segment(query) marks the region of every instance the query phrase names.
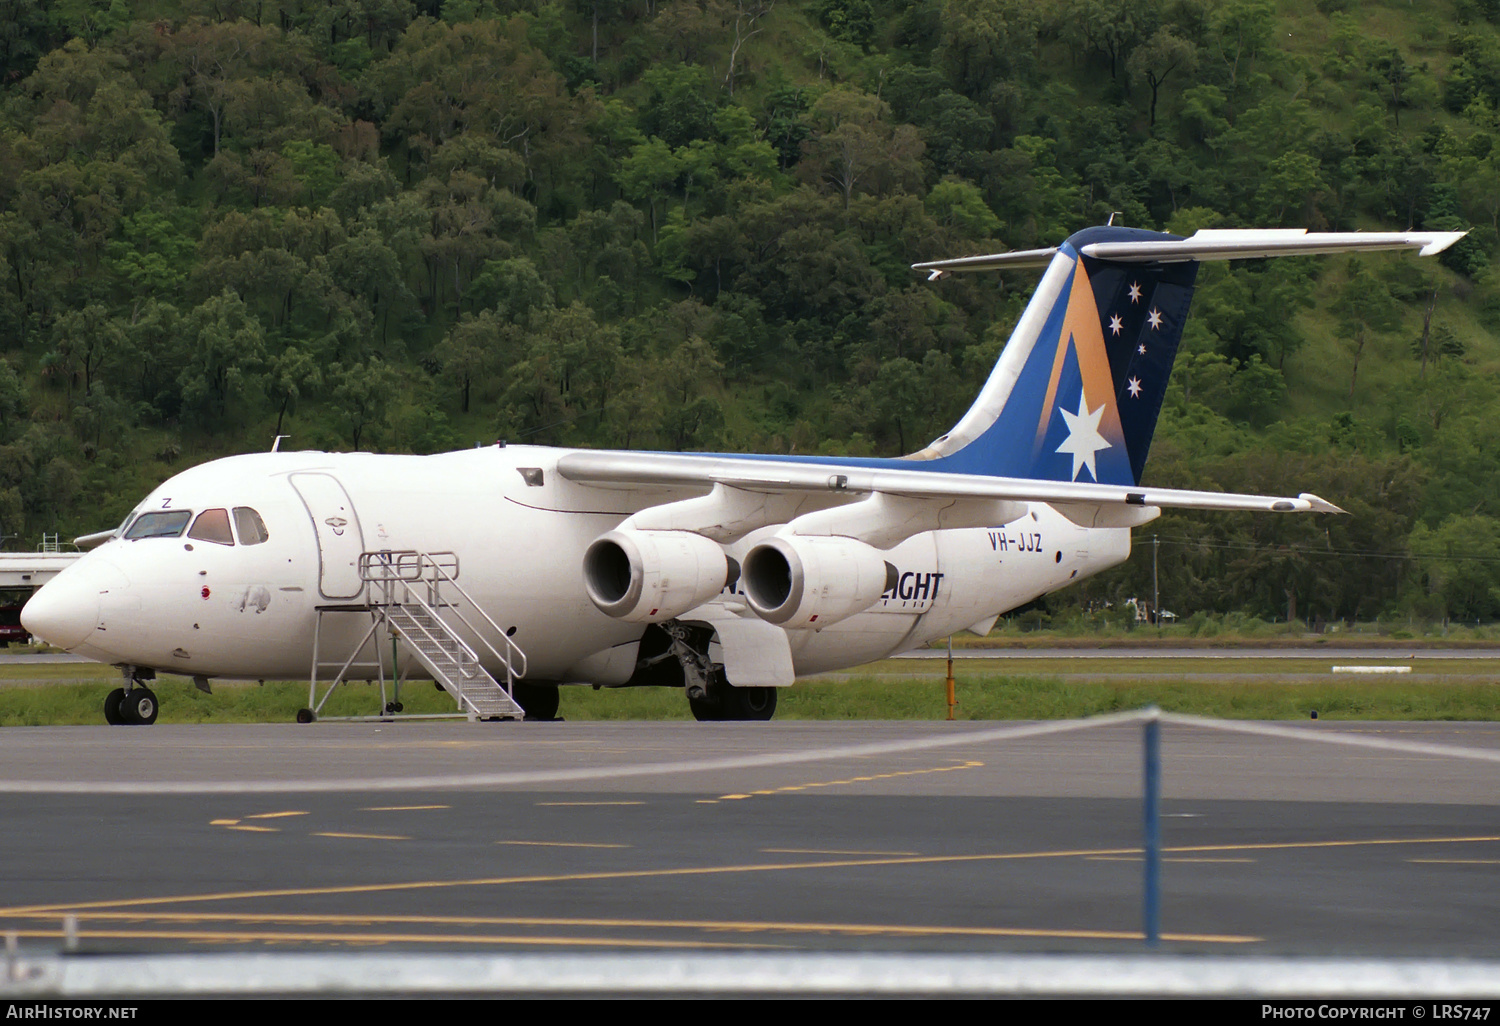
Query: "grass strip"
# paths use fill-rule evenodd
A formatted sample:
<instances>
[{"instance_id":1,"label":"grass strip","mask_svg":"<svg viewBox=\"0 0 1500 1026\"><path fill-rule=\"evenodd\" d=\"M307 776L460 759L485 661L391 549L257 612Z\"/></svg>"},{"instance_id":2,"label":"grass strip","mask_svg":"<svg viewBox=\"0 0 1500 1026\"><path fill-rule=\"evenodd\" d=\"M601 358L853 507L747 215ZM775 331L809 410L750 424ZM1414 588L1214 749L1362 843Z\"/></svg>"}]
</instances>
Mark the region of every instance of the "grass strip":
<instances>
[{"instance_id":1,"label":"grass strip","mask_svg":"<svg viewBox=\"0 0 1500 1026\"><path fill-rule=\"evenodd\" d=\"M1322 718L1341 720L1500 720L1500 685L1486 681L1417 682L1362 679L1290 684L1270 680L1253 682L1061 680L1043 675L959 675L955 716L962 721L1071 718L1156 705L1168 711L1231 719L1306 720L1315 709ZM947 717L942 677L854 676L844 680L807 680L780 693L778 720L939 720ZM213 696L204 695L185 680L165 677L152 686L160 698L162 723L287 723L307 704L307 685L301 682L215 683ZM101 723L104 697L118 683L111 677L98 683L0 687L0 726L92 725ZM561 714L569 720L689 720L691 715L680 690L667 688L595 689L574 686L563 690ZM379 711L379 686L357 683L339 688L325 706L323 716L376 715ZM405 685L401 694L405 713L452 713L455 703L428 682Z\"/></svg>"}]
</instances>

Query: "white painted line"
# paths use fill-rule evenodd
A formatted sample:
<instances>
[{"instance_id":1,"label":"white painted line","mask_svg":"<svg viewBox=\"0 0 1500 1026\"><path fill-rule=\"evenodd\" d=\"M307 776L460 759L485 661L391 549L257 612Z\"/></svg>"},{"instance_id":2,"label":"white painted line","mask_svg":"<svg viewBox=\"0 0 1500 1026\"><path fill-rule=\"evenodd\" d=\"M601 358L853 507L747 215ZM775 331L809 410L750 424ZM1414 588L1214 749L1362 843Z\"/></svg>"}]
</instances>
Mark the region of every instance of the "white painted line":
<instances>
[{"instance_id":1,"label":"white painted line","mask_svg":"<svg viewBox=\"0 0 1500 1026\"><path fill-rule=\"evenodd\" d=\"M0 996L11 1000L49 997L72 999L218 995L539 994L617 993L710 994L895 994L1310 998L1500 999L1500 961L1476 960L1135 955L787 954L739 953L725 954L548 955L544 954L217 954L14 958L0 978Z\"/></svg>"},{"instance_id":2,"label":"white painted line","mask_svg":"<svg viewBox=\"0 0 1500 1026\"><path fill-rule=\"evenodd\" d=\"M1500 763L1500 749L1483 749L1372 738L1322 729L1293 728L1258 722L1225 720L1163 712L1153 707L1074 720L1046 721L954 733L942 736L756 755L571 769L408 777L204 782L127 780L64 781L0 780L0 794L251 794L487 788L578 781L597 782L657 775L690 776L701 773L888 755L1051 735L1089 728L1141 723L1154 719L1166 724L1418 754ZM746 798L750 795L721 796Z\"/></svg>"},{"instance_id":3,"label":"white painted line","mask_svg":"<svg viewBox=\"0 0 1500 1026\"><path fill-rule=\"evenodd\" d=\"M164 781L130 780L60 781L0 780L0 793L27 794L220 794L395 791L492 787L578 781L594 782L657 775L690 775L717 771L791 765L848 758L861 758L1063 733L1081 729L1140 722L1152 715L1143 709L1074 720L1058 720L961 731L942 736L756 755L571 769L377 778L235 781Z\"/></svg>"},{"instance_id":4,"label":"white painted line","mask_svg":"<svg viewBox=\"0 0 1500 1026\"><path fill-rule=\"evenodd\" d=\"M1336 665L1331 668L1331 672L1336 673L1361 674L1406 674L1412 671L1411 666L1376 666L1354 665Z\"/></svg>"}]
</instances>

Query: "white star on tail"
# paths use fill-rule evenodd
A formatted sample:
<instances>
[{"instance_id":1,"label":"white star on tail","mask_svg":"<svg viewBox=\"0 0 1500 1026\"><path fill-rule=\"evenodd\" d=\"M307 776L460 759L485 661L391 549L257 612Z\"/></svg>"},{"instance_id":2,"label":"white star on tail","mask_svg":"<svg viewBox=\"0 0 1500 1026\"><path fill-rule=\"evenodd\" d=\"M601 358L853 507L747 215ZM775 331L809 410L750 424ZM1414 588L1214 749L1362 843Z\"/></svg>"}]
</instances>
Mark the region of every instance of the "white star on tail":
<instances>
[{"instance_id":1,"label":"white star on tail","mask_svg":"<svg viewBox=\"0 0 1500 1026\"><path fill-rule=\"evenodd\" d=\"M1148 323L1153 330L1159 330L1163 322L1163 317L1159 310L1153 308L1148 315Z\"/></svg>"},{"instance_id":2,"label":"white star on tail","mask_svg":"<svg viewBox=\"0 0 1500 1026\"><path fill-rule=\"evenodd\" d=\"M1117 336L1121 333L1123 325L1122 319L1118 314L1111 317L1109 326L1112 334Z\"/></svg>"},{"instance_id":3,"label":"white star on tail","mask_svg":"<svg viewBox=\"0 0 1500 1026\"><path fill-rule=\"evenodd\" d=\"M1130 378L1127 387L1129 392L1132 397L1139 397L1142 391L1142 386L1139 378Z\"/></svg>"},{"instance_id":4,"label":"white star on tail","mask_svg":"<svg viewBox=\"0 0 1500 1026\"><path fill-rule=\"evenodd\" d=\"M1142 291L1138 283L1132 283L1129 289L1129 297L1132 303L1138 302L1142 297Z\"/></svg>"},{"instance_id":5,"label":"white star on tail","mask_svg":"<svg viewBox=\"0 0 1500 1026\"><path fill-rule=\"evenodd\" d=\"M1075 414L1059 406L1058 411L1064 418L1069 434L1055 452L1071 454L1073 460L1072 479L1077 480L1081 468L1086 467L1094 481L1098 481L1095 458L1098 451L1110 448L1111 444L1097 431L1106 407L1102 404L1097 410L1088 411L1085 394L1081 390L1078 410Z\"/></svg>"}]
</instances>

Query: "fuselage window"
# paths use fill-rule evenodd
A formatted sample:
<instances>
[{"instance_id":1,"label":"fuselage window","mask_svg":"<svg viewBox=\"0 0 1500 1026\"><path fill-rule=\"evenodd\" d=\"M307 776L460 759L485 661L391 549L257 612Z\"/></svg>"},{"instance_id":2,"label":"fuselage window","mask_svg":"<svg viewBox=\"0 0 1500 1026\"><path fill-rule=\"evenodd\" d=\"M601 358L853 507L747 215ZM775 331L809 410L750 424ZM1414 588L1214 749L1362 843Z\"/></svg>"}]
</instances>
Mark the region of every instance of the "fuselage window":
<instances>
[{"instance_id":1,"label":"fuselage window","mask_svg":"<svg viewBox=\"0 0 1500 1026\"><path fill-rule=\"evenodd\" d=\"M188 534L192 539L233 546L234 540L231 531L228 511L223 508L206 510L198 516Z\"/></svg>"},{"instance_id":2,"label":"fuselage window","mask_svg":"<svg viewBox=\"0 0 1500 1026\"><path fill-rule=\"evenodd\" d=\"M176 510L174 511L160 511L144 513L136 519L125 534L126 539L135 540L147 538L170 537L179 537L193 516L190 510Z\"/></svg>"},{"instance_id":3,"label":"fuselage window","mask_svg":"<svg viewBox=\"0 0 1500 1026\"><path fill-rule=\"evenodd\" d=\"M258 544L268 540L268 532L261 517L255 509L247 507L236 507L233 511L236 529L241 544L246 545Z\"/></svg>"}]
</instances>

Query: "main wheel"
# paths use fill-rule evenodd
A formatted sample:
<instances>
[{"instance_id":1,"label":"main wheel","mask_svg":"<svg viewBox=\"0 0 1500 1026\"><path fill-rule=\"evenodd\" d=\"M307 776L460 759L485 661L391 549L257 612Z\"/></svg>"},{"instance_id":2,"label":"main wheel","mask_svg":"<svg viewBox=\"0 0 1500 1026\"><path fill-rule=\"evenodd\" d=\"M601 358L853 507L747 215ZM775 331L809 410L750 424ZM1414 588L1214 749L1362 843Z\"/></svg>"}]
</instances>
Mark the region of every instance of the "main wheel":
<instances>
[{"instance_id":1,"label":"main wheel","mask_svg":"<svg viewBox=\"0 0 1500 1026\"><path fill-rule=\"evenodd\" d=\"M142 686L136 686L128 694L124 694L119 707L123 722L134 725L147 725L154 724L158 718L159 707L157 698L150 689Z\"/></svg>"},{"instance_id":2,"label":"main wheel","mask_svg":"<svg viewBox=\"0 0 1500 1026\"><path fill-rule=\"evenodd\" d=\"M106 722L110 725L122 725L125 721L122 715L121 704L125 694L123 688L116 688L108 693L104 702L104 715Z\"/></svg>"},{"instance_id":3,"label":"main wheel","mask_svg":"<svg viewBox=\"0 0 1500 1026\"><path fill-rule=\"evenodd\" d=\"M695 719L700 722L713 722L725 719L724 706L711 695L707 695L702 698L696 698L689 696L688 701Z\"/></svg>"},{"instance_id":4,"label":"main wheel","mask_svg":"<svg viewBox=\"0 0 1500 1026\"><path fill-rule=\"evenodd\" d=\"M721 693L721 705L726 711L725 719L766 721L773 717L777 702L777 687L724 687Z\"/></svg>"},{"instance_id":5,"label":"main wheel","mask_svg":"<svg viewBox=\"0 0 1500 1026\"><path fill-rule=\"evenodd\" d=\"M300 724L306 724L315 722L316 718L316 714L311 709L303 708L298 711L296 715L296 721Z\"/></svg>"},{"instance_id":6,"label":"main wheel","mask_svg":"<svg viewBox=\"0 0 1500 1026\"><path fill-rule=\"evenodd\" d=\"M555 685L528 683L517 681L513 683L512 696L525 712L525 719L549 721L557 718L560 701L559 687Z\"/></svg>"}]
</instances>

